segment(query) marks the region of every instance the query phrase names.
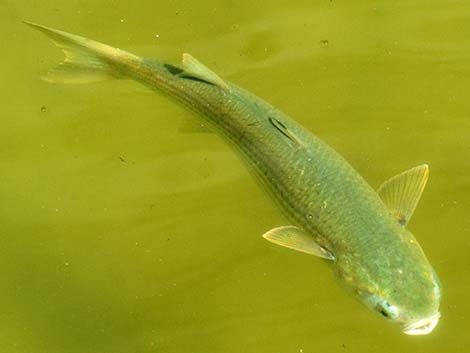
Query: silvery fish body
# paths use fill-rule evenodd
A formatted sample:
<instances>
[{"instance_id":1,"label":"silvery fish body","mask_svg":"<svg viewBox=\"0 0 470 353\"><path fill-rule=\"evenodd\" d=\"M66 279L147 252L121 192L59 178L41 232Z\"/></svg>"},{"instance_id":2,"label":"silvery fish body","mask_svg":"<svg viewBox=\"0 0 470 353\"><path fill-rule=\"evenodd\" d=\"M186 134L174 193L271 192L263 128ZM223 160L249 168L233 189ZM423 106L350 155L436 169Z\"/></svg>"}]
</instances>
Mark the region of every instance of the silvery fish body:
<instances>
[{"instance_id":1,"label":"silvery fish body","mask_svg":"<svg viewBox=\"0 0 470 353\"><path fill-rule=\"evenodd\" d=\"M65 52L66 60L46 76L47 81L69 83L82 83L121 77L131 78L175 98L207 119L242 152L292 222L292 225L275 228L262 235L268 240L279 245L325 258L331 262L339 279L368 307L391 321L399 323L406 334L426 334L432 331L439 319L440 290L437 277L416 239L405 227L419 200L428 176L428 166L424 165L413 168L388 180L376 191L334 150L286 115L254 95L221 78L190 55L184 53L182 67L143 58L92 40L32 23L27 23L50 37Z\"/></svg>"}]
</instances>

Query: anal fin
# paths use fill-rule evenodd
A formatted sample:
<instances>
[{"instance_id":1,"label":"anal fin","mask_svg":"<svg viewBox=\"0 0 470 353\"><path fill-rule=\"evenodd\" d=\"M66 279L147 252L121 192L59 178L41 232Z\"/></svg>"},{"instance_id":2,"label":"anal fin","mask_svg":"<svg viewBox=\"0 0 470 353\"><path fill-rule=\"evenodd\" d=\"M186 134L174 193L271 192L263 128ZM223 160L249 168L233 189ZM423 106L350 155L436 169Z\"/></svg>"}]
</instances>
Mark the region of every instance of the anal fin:
<instances>
[{"instance_id":1,"label":"anal fin","mask_svg":"<svg viewBox=\"0 0 470 353\"><path fill-rule=\"evenodd\" d=\"M97 63L92 66L87 64L83 65L77 64L73 62L64 61L54 68L49 70L46 74L42 76L42 80L52 83L83 84L103 81L119 77L113 74L112 70L107 70L105 66Z\"/></svg>"}]
</instances>

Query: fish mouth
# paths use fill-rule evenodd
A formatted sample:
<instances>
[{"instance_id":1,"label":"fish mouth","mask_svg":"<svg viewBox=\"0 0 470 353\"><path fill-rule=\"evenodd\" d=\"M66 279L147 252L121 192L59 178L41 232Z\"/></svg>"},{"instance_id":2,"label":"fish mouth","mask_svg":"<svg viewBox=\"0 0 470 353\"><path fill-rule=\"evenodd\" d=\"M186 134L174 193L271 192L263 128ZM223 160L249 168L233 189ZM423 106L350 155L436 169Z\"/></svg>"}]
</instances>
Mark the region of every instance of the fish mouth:
<instances>
[{"instance_id":1,"label":"fish mouth","mask_svg":"<svg viewBox=\"0 0 470 353\"><path fill-rule=\"evenodd\" d=\"M430 333L434 329L438 322L440 317L440 313L438 312L433 315L427 318L419 320L415 322L408 324L403 327L403 333L410 335L424 335Z\"/></svg>"}]
</instances>

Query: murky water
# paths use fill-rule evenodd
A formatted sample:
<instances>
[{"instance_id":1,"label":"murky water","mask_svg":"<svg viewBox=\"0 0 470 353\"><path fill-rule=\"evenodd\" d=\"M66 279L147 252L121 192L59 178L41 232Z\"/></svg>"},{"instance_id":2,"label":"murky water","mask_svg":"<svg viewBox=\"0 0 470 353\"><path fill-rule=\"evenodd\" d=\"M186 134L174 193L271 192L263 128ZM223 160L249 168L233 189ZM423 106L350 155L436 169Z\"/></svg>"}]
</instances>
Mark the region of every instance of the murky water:
<instances>
[{"instance_id":1,"label":"murky water","mask_svg":"<svg viewBox=\"0 0 470 353\"><path fill-rule=\"evenodd\" d=\"M163 3L152 1L48 1L4 0L0 8L1 49L0 190L0 272L0 340L3 353L270 352L469 352L470 196L470 100L468 87L470 82L470 4L462 1L367 2L305 1L295 4L282 2L174 1ZM178 63L181 52L190 52L222 76L268 100L296 119L344 155L373 186L410 167L425 162L431 166L429 185L410 225L440 277L444 291L441 322L430 336L406 337L398 328L371 314L338 286L328 265L316 258L272 246L260 237L267 230L287 222L236 155L216 134L187 132L197 119L187 110L132 81L112 81L81 86L51 85L41 81L39 76L61 59L61 53L42 35L21 24L23 18L90 37L142 55Z\"/></svg>"}]
</instances>

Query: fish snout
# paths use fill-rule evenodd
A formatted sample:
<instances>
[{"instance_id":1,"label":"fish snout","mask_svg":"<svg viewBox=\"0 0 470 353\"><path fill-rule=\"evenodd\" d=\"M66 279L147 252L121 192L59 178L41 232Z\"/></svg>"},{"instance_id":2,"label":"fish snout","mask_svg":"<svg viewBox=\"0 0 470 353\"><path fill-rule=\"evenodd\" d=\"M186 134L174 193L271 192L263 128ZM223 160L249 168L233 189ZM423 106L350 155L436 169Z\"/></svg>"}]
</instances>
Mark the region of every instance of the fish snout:
<instances>
[{"instance_id":1,"label":"fish snout","mask_svg":"<svg viewBox=\"0 0 470 353\"><path fill-rule=\"evenodd\" d=\"M440 313L436 311L436 313L429 317L404 325L402 330L405 334L412 335L424 335L430 333L434 329L438 322L440 317Z\"/></svg>"}]
</instances>

